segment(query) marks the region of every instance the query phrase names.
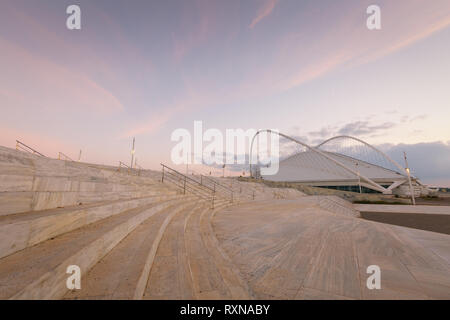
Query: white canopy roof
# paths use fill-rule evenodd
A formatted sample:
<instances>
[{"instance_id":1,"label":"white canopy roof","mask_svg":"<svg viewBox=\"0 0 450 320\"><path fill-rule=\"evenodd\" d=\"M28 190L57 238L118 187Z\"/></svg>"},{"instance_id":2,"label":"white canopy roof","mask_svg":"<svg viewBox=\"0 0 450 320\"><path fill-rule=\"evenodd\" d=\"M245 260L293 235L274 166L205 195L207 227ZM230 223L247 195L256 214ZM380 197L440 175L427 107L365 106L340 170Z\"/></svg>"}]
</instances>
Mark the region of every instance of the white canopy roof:
<instances>
[{"instance_id":1,"label":"white canopy roof","mask_svg":"<svg viewBox=\"0 0 450 320\"><path fill-rule=\"evenodd\" d=\"M280 161L278 174L267 176L263 176L264 179L274 181L303 182L337 181L354 180L358 178L356 175L317 153L310 151L304 151L296 154L284 160ZM329 152L326 152L327 155L342 164L360 174L375 181L392 181L404 180L405 176L391 170L343 155Z\"/></svg>"}]
</instances>

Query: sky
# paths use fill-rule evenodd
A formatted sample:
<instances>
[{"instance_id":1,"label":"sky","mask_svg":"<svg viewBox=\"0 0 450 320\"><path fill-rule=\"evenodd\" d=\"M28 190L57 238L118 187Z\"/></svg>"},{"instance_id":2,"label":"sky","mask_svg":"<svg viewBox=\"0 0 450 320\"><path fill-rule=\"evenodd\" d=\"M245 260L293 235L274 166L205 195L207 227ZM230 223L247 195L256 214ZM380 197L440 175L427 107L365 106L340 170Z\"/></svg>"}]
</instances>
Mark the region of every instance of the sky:
<instances>
[{"instance_id":1,"label":"sky","mask_svg":"<svg viewBox=\"0 0 450 320\"><path fill-rule=\"evenodd\" d=\"M0 145L14 148L16 139L23 141L46 155L56 158L59 151L75 159L82 149L82 161L109 164L129 161L132 137L136 137L136 157L143 168L158 169L161 162L170 163L170 154L175 142L171 141L171 133L178 128L193 130L193 121L202 120L204 128L276 129L312 144L340 134L352 135L378 146L400 162L402 152L407 151L412 171L426 183L450 187L450 0L341 0L190 0L140 1L94 0L84 1L26 0L1 0L0 21ZM81 7L81 30L68 30L66 8L73 3ZM368 6L373 4L381 7L381 30L369 30L366 25Z\"/></svg>"}]
</instances>

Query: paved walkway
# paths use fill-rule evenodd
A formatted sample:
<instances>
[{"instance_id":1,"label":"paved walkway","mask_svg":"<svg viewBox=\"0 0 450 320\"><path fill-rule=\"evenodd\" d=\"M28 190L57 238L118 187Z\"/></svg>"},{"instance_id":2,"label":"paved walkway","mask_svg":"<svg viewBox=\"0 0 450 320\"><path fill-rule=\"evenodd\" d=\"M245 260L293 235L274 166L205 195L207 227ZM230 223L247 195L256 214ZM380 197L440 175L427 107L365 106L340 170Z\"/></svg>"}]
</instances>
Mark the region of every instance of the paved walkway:
<instances>
[{"instance_id":1,"label":"paved walkway","mask_svg":"<svg viewBox=\"0 0 450 320\"><path fill-rule=\"evenodd\" d=\"M260 201L227 208L217 213L212 221L212 225L218 239L220 247L226 252L257 299L450 299L450 236L442 234L368 221L347 215L327 211L318 207L316 201L310 197L305 197L295 200L282 200ZM369 275L366 271L369 265L378 265L381 269L381 290L367 290L366 282Z\"/></svg>"}]
</instances>

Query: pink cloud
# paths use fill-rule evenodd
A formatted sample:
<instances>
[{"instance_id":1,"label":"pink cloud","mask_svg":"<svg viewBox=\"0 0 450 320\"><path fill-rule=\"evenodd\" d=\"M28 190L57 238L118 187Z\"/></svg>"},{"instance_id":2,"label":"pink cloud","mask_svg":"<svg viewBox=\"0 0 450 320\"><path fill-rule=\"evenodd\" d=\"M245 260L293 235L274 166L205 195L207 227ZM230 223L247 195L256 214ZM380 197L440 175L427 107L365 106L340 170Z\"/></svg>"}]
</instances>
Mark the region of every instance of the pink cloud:
<instances>
[{"instance_id":1,"label":"pink cloud","mask_svg":"<svg viewBox=\"0 0 450 320\"><path fill-rule=\"evenodd\" d=\"M137 124L136 124L122 135L122 138L127 138L145 134L151 134L156 132L160 129L169 121L174 117L178 116L182 113L192 109L191 108L193 102L187 99L183 102L179 102L169 106L164 107L161 112L152 115L146 120Z\"/></svg>"},{"instance_id":2,"label":"pink cloud","mask_svg":"<svg viewBox=\"0 0 450 320\"><path fill-rule=\"evenodd\" d=\"M38 108L42 111L49 110L64 112L71 111L77 111L107 113L121 111L123 107L120 102L114 95L82 73L68 67L59 65L43 58L34 56L24 49L0 38L0 46L2 53L0 60L0 67L2 74L0 81L2 92L0 103L16 108L27 110Z\"/></svg>"},{"instance_id":3,"label":"pink cloud","mask_svg":"<svg viewBox=\"0 0 450 320\"><path fill-rule=\"evenodd\" d=\"M367 63L372 61L383 57L396 52L430 36L437 32L441 31L450 25L450 15L446 16L426 26L422 29L417 31L416 33L412 33L405 36L405 37L394 42L390 45L384 48L379 49L372 54L368 54L360 63Z\"/></svg>"},{"instance_id":4,"label":"pink cloud","mask_svg":"<svg viewBox=\"0 0 450 320\"><path fill-rule=\"evenodd\" d=\"M299 86L309 81L313 80L322 76L332 71L343 64L349 61L353 58L352 54L344 50L340 50L337 52L332 54L326 58L322 60L315 63L310 64L289 78L284 81L284 86L279 89L289 90L288 89Z\"/></svg>"},{"instance_id":5,"label":"pink cloud","mask_svg":"<svg viewBox=\"0 0 450 320\"><path fill-rule=\"evenodd\" d=\"M188 82L186 91L187 93L182 97L178 99L172 104L158 108L161 112L149 116L148 119L133 126L123 134L122 133L121 138L127 138L145 134L151 134L156 132L160 129L173 118L179 117L188 112L191 112L205 106L215 103L218 99L222 99L218 92L210 93L204 88L201 90L197 90L191 87Z\"/></svg>"},{"instance_id":6,"label":"pink cloud","mask_svg":"<svg viewBox=\"0 0 450 320\"><path fill-rule=\"evenodd\" d=\"M127 138L137 136L144 134L150 134L155 132L162 128L166 122L170 120L176 113L176 109L172 109L167 111L162 114L152 116L149 120L139 124L135 127L126 132L123 136Z\"/></svg>"},{"instance_id":7,"label":"pink cloud","mask_svg":"<svg viewBox=\"0 0 450 320\"><path fill-rule=\"evenodd\" d=\"M196 0L188 10L183 11L183 15L182 15L179 28L176 32L172 32L172 37L174 49L173 53L176 62L180 62L186 54L187 54L197 46L208 40L212 33L217 12L216 4L212 1ZM193 22L193 15L195 19Z\"/></svg>"},{"instance_id":8,"label":"pink cloud","mask_svg":"<svg viewBox=\"0 0 450 320\"><path fill-rule=\"evenodd\" d=\"M16 139L24 143L48 157L53 158L58 158L58 152L63 152L68 156L76 159L77 154L74 154L73 151L78 149L70 143L58 139L54 137L50 137L25 130L20 130L7 127L3 124L0 128L0 145L12 148L16 148Z\"/></svg>"},{"instance_id":9,"label":"pink cloud","mask_svg":"<svg viewBox=\"0 0 450 320\"><path fill-rule=\"evenodd\" d=\"M259 9L257 13L257 15L252 21L249 27L251 29L252 29L260 22L271 14L277 4L279 0L267 0Z\"/></svg>"},{"instance_id":10,"label":"pink cloud","mask_svg":"<svg viewBox=\"0 0 450 320\"><path fill-rule=\"evenodd\" d=\"M134 61L140 72L145 72L146 81L150 82L154 73L153 65L147 54L138 49L127 37L119 23L108 15L106 11L94 6L88 8L92 15L96 17L96 23L107 29L107 33L103 34L101 39L86 37L79 41L73 41L73 34L65 32L64 23L61 28L51 28L48 24L44 23L34 15L32 6L7 1L1 12L8 16L10 23L17 23L17 28L13 32L3 34L4 40L19 47L31 49L35 59L43 59L56 65L62 66L92 82L94 86L99 86L110 91L114 90L131 93L135 89L128 81L124 81L124 77L117 65L117 55L124 61ZM105 51L111 43L115 44L113 50ZM49 19L54 18L54 12L49 11ZM98 27L97 25L89 26L94 29ZM103 84L99 85L100 78ZM71 65L66 65L69 60Z\"/></svg>"},{"instance_id":11,"label":"pink cloud","mask_svg":"<svg viewBox=\"0 0 450 320\"><path fill-rule=\"evenodd\" d=\"M310 43L304 41L312 40L302 31L298 31L284 35L277 43L279 51L276 59L266 61L262 68L254 70L251 80L246 80L237 91L245 92L256 96L262 92L270 94L291 89L340 69L346 69L371 62L397 52L446 28L450 25L450 5L449 1L437 0L433 3L417 0L411 0L408 4L410 10L405 12L405 2L384 2L382 8L382 31L370 31L366 28L364 10L362 15L357 15L352 11L339 16L315 36L318 40Z\"/></svg>"}]
</instances>

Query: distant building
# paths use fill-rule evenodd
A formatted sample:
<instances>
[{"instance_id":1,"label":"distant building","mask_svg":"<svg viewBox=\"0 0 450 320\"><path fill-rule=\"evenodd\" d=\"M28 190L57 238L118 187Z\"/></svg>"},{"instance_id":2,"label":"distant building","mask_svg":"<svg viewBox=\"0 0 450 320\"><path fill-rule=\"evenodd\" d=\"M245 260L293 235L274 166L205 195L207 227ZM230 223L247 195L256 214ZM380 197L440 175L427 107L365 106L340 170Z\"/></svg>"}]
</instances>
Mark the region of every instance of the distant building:
<instances>
[{"instance_id":1,"label":"distant building","mask_svg":"<svg viewBox=\"0 0 450 320\"><path fill-rule=\"evenodd\" d=\"M321 146L327 142L340 137L336 137L328 140L322 144L314 148L310 147L306 151L298 152L280 161L278 172L274 175L263 175L262 178L266 180L280 182L288 182L311 186L363 193L375 193L392 194L402 196L411 196L411 189L413 189L415 197L427 195L433 191L425 186L415 177L411 175L411 188L409 183L408 172L380 151L364 142L358 139L350 137L343 137L361 142L379 157L384 158L397 170L379 165L336 152L325 151Z\"/></svg>"}]
</instances>

